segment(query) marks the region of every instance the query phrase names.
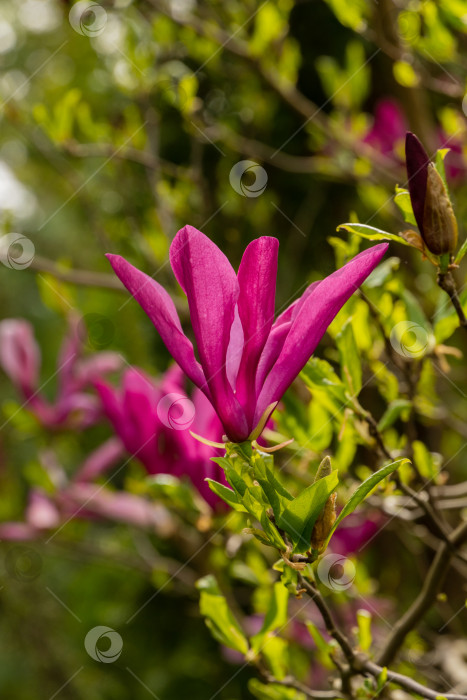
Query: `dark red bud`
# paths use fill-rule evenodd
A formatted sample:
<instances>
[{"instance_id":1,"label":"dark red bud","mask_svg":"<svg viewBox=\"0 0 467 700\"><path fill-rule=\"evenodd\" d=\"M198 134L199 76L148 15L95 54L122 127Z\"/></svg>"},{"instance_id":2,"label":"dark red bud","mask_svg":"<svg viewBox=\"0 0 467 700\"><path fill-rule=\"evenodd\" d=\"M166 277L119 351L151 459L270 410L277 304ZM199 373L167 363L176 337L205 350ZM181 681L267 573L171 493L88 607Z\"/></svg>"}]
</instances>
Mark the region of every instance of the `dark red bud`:
<instances>
[{"instance_id":1,"label":"dark red bud","mask_svg":"<svg viewBox=\"0 0 467 700\"><path fill-rule=\"evenodd\" d=\"M423 235L424 214L427 184L428 174L428 167L430 160L426 152L418 138L412 132L407 132L405 148L406 154L406 164L408 179L408 186L414 215L421 234Z\"/></svg>"}]
</instances>

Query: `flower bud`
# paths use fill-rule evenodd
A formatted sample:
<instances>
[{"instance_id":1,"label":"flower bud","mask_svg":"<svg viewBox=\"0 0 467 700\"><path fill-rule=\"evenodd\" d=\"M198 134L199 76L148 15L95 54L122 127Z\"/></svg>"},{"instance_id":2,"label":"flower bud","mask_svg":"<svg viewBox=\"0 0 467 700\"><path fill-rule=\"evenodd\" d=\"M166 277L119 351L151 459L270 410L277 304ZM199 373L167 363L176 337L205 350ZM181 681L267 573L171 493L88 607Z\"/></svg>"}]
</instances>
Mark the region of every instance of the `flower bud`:
<instances>
[{"instance_id":1,"label":"flower bud","mask_svg":"<svg viewBox=\"0 0 467 700\"><path fill-rule=\"evenodd\" d=\"M331 461L329 456L325 456L321 462L319 466L313 483L314 483L323 478L327 476L332 472L332 468Z\"/></svg>"},{"instance_id":2,"label":"flower bud","mask_svg":"<svg viewBox=\"0 0 467 700\"><path fill-rule=\"evenodd\" d=\"M336 519L335 501L337 493L332 493L327 500L314 525L311 537L311 548L320 551L324 545ZM330 458L326 456L319 465L317 473L314 480L314 483L327 476L332 472L332 467Z\"/></svg>"},{"instance_id":3,"label":"flower bud","mask_svg":"<svg viewBox=\"0 0 467 700\"><path fill-rule=\"evenodd\" d=\"M337 494L334 492L329 497L322 511L318 517L314 525L311 538L311 548L319 551L322 549L335 522L336 518L336 512L335 503Z\"/></svg>"},{"instance_id":4,"label":"flower bud","mask_svg":"<svg viewBox=\"0 0 467 700\"><path fill-rule=\"evenodd\" d=\"M449 197L444 183L434 164L430 160L424 148L416 136L409 132L406 136L406 162L408 178L408 186L414 215L424 243L427 249L436 256L454 253L457 245L458 230L457 223Z\"/></svg>"},{"instance_id":5,"label":"flower bud","mask_svg":"<svg viewBox=\"0 0 467 700\"><path fill-rule=\"evenodd\" d=\"M457 247L458 229L457 221L447 192L443 180L431 162L428 167L427 184L423 218L423 239L428 249L436 255L442 255L446 253L453 253Z\"/></svg>"}]
</instances>

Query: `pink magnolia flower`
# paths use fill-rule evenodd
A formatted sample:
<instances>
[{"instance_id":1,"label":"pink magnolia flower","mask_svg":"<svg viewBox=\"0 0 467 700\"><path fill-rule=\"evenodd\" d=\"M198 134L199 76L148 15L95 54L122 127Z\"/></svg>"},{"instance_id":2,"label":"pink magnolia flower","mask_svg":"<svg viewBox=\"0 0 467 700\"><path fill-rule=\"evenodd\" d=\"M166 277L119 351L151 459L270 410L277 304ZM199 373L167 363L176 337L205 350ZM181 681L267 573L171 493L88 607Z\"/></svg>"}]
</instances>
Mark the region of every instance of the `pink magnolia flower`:
<instances>
[{"instance_id":1,"label":"pink magnolia flower","mask_svg":"<svg viewBox=\"0 0 467 700\"><path fill-rule=\"evenodd\" d=\"M218 443L222 436L222 426L209 402L199 389L195 389L191 401L184 392L182 371L175 365L158 384L139 369L132 367L124 371L121 390L100 380L95 383L105 412L128 452L141 462L149 474L171 474L179 478L187 476L209 505L214 506L219 500L210 489L205 479L209 477L225 483L222 469L209 458L223 453L196 440L190 434L189 429Z\"/></svg>"},{"instance_id":2,"label":"pink magnolia flower","mask_svg":"<svg viewBox=\"0 0 467 700\"><path fill-rule=\"evenodd\" d=\"M339 270L321 281L314 283L274 321L275 291L279 240L271 237L262 237L252 241L246 248L237 275L221 250L201 232L190 226L185 226L176 236L170 248L170 259L175 276L188 298L191 320L200 362L196 359L192 343L184 333L173 301L161 285L119 256L108 255L114 271L151 319L170 353L192 382L201 389L215 409L230 441L239 442L259 436L266 421L288 387L307 362L329 325L340 309L381 260L388 244L379 244L359 254Z\"/></svg>"},{"instance_id":3,"label":"pink magnolia flower","mask_svg":"<svg viewBox=\"0 0 467 700\"><path fill-rule=\"evenodd\" d=\"M175 532L175 525L173 519L168 511L163 505L154 503L143 497L121 491L112 490L104 484L92 483L95 478L102 475L116 464L126 454L123 445L117 438L111 438L88 457L72 479L68 480L65 473L56 460L54 453L50 451L40 454L41 462L55 487L55 492L49 493L35 487L30 491L23 521L9 521L0 523L0 538L11 541L30 541L39 539L50 532L65 525L73 519L88 520L104 519L110 521L128 524L155 532L161 537L169 537Z\"/></svg>"},{"instance_id":4,"label":"pink magnolia flower","mask_svg":"<svg viewBox=\"0 0 467 700\"><path fill-rule=\"evenodd\" d=\"M397 101L390 99L382 99L377 104L374 111L374 119L372 127L367 133L363 140L377 150L401 164L404 162L404 143L409 125L401 106ZM445 167L448 178L452 180L459 180L465 178L467 166L463 151L463 135L448 136L441 127L437 127L435 137L439 148L447 147L450 151L446 158Z\"/></svg>"},{"instance_id":5,"label":"pink magnolia flower","mask_svg":"<svg viewBox=\"0 0 467 700\"><path fill-rule=\"evenodd\" d=\"M369 144L377 150L387 156L393 156L403 163L403 148L405 136L408 126L404 113L397 102L391 99L384 99L377 103L374 112L374 119L373 126L364 138L364 142ZM397 147L400 146L400 154L398 158L397 154Z\"/></svg>"},{"instance_id":6,"label":"pink magnolia flower","mask_svg":"<svg viewBox=\"0 0 467 700\"><path fill-rule=\"evenodd\" d=\"M114 352L98 353L89 358L81 358L82 344L78 331L79 318L73 316L70 320L69 333L60 350L56 375L58 379L58 392L55 400L52 404L42 395L39 380L41 360L40 351L35 339L32 326L26 320L16 319L8 319L0 322L0 365L24 399L28 408L46 428L54 428L62 426L81 428L94 424L101 415L100 403L96 397L85 391L96 378L120 368L122 359Z\"/></svg>"}]
</instances>

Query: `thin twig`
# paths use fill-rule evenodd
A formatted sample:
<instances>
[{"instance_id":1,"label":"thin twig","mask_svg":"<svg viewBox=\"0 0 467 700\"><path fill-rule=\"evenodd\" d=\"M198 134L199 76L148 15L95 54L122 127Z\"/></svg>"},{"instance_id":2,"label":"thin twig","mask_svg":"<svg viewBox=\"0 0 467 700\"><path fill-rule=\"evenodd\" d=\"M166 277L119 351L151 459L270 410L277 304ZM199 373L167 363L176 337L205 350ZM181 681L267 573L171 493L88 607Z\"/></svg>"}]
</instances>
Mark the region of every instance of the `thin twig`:
<instances>
[{"instance_id":1,"label":"thin twig","mask_svg":"<svg viewBox=\"0 0 467 700\"><path fill-rule=\"evenodd\" d=\"M418 623L431 606L442 586L448 571L453 555L453 548L460 545L467 537L467 520L449 535L449 542L442 542L428 572L421 591L406 613L396 623L384 647L376 659L379 664L386 666L391 663L408 634Z\"/></svg>"},{"instance_id":2,"label":"thin twig","mask_svg":"<svg viewBox=\"0 0 467 700\"><path fill-rule=\"evenodd\" d=\"M438 273L437 282L440 288L447 293L459 319L460 328L461 327L467 330L467 319L464 313L461 302L459 298L455 281L452 273L449 271L445 273Z\"/></svg>"}]
</instances>

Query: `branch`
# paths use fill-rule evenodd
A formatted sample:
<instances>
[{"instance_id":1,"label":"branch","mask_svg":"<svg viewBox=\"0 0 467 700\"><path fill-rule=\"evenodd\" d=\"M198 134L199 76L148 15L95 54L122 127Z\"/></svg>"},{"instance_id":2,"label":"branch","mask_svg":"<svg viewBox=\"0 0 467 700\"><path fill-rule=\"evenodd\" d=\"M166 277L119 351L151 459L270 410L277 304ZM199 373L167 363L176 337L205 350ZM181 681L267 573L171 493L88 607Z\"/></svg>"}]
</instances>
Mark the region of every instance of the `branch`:
<instances>
[{"instance_id":1,"label":"branch","mask_svg":"<svg viewBox=\"0 0 467 700\"><path fill-rule=\"evenodd\" d=\"M110 143L81 143L74 141L68 141L63 145L63 149L70 155L79 158L109 158L130 161L142 165L147 168L155 168L157 164L163 172L173 177L179 178L188 177L188 174L184 168L166 160L160 159L158 163L151 153L147 151L131 147L119 148Z\"/></svg>"},{"instance_id":2,"label":"branch","mask_svg":"<svg viewBox=\"0 0 467 700\"><path fill-rule=\"evenodd\" d=\"M33 261L30 265L31 269L49 274L62 281L78 285L125 291L124 287L117 277L111 274L92 272L93 271L66 269L62 268L53 261L43 257L35 256Z\"/></svg>"},{"instance_id":3,"label":"branch","mask_svg":"<svg viewBox=\"0 0 467 700\"><path fill-rule=\"evenodd\" d=\"M453 548L461 544L467 537L467 520L449 535L448 542L442 542L432 563L420 593L402 618L397 621L386 644L377 658L378 663L384 666L391 663L404 641L406 636L418 623L429 609L441 588L446 576L454 554Z\"/></svg>"},{"instance_id":4,"label":"branch","mask_svg":"<svg viewBox=\"0 0 467 700\"><path fill-rule=\"evenodd\" d=\"M265 143L244 136L225 126L211 126L207 127L203 124L198 124L204 128L204 133L213 141L221 141L233 150L244 155L257 159L283 171L302 174L311 174L318 173L323 176L327 175L335 180L346 182L350 179L354 181L361 179L357 174L350 169L346 170L334 163L331 158L322 155L306 156L298 156L279 151Z\"/></svg>"},{"instance_id":5,"label":"branch","mask_svg":"<svg viewBox=\"0 0 467 700\"><path fill-rule=\"evenodd\" d=\"M380 153L373 147L355 138L348 132L340 128L334 128L320 107L315 104L299 91L293 83L284 80L273 70L264 66L260 58L252 54L247 43L233 34L229 34L220 28L218 24L207 24L194 15L174 16L167 5L160 0L146 0L153 8L169 17L172 21L181 26L187 27L199 35L217 43L220 48L230 52L248 62L264 82L293 110L308 123L312 121L331 141L347 148L360 157L368 159L384 178L392 182L399 177L398 170L391 159Z\"/></svg>"},{"instance_id":6,"label":"branch","mask_svg":"<svg viewBox=\"0 0 467 700\"><path fill-rule=\"evenodd\" d=\"M430 493L426 490L427 499L408 485L402 482L398 473L396 472L391 476L399 489L416 502L418 506L422 509L432 525L438 537L446 543L450 548L449 534L437 512L436 507L432 500ZM362 407L355 397L352 405L357 415L367 422L371 434L375 439L379 449L383 456L394 462L395 458L386 446L382 435L378 428L376 421L371 413Z\"/></svg>"},{"instance_id":7,"label":"branch","mask_svg":"<svg viewBox=\"0 0 467 700\"><path fill-rule=\"evenodd\" d=\"M394 683L407 690L430 700L438 700L443 697L446 700L467 700L467 696L453 693L445 693L427 688L416 681L402 674L387 669L387 681ZM383 667L369 660L363 661L363 670L377 679L383 670Z\"/></svg>"},{"instance_id":8,"label":"branch","mask_svg":"<svg viewBox=\"0 0 467 700\"><path fill-rule=\"evenodd\" d=\"M299 573L298 578L299 586L304 589L309 597L314 601L320 612L326 627L328 633L338 644L350 665L354 662L355 653L345 635L339 630L325 601L318 589L312 583L307 580Z\"/></svg>"},{"instance_id":9,"label":"branch","mask_svg":"<svg viewBox=\"0 0 467 700\"><path fill-rule=\"evenodd\" d=\"M467 330L467 319L464 313L461 302L459 298L455 281L452 273L449 271L445 273L439 272L437 279L437 282L440 288L447 293L459 319L460 326L466 330Z\"/></svg>"},{"instance_id":10,"label":"branch","mask_svg":"<svg viewBox=\"0 0 467 700\"><path fill-rule=\"evenodd\" d=\"M299 574L298 578L299 584L316 604L321 614L328 633L337 643L341 649L348 663L347 680L353 675L366 674L378 679L383 671L385 662L380 659L378 663L373 662L363 654L355 651L343 633L339 630L323 597L316 587ZM392 671L386 668L388 682L394 683L407 690L430 700L437 700L441 696L449 700L467 700L467 696L455 694L443 693L429 689L407 676ZM452 544L459 544L462 539L467 536L467 520L452 534ZM451 553L447 545L443 543L441 547L445 548L450 558ZM284 679L283 683L288 685L288 679ZM412 624L406 631L412 629ZM338 695L342 697L342 690ZM436 595L438 588L433 594Z\"/></svg>"},{"instance_id":11,"label":"branch","mask_svg":"<svg viewBox=\"0 0 467 700\"><path fill-rule=\"evenodd\" d=\"M267 683L293 688L304 694L312 700L331 700L342 697L342 691L332 690L318 690L312 689L301 683L298 680L291 676L287 676L280 680L276 678L263 669L260 669L261 674Z\"/></svg>"}]
</instances>

